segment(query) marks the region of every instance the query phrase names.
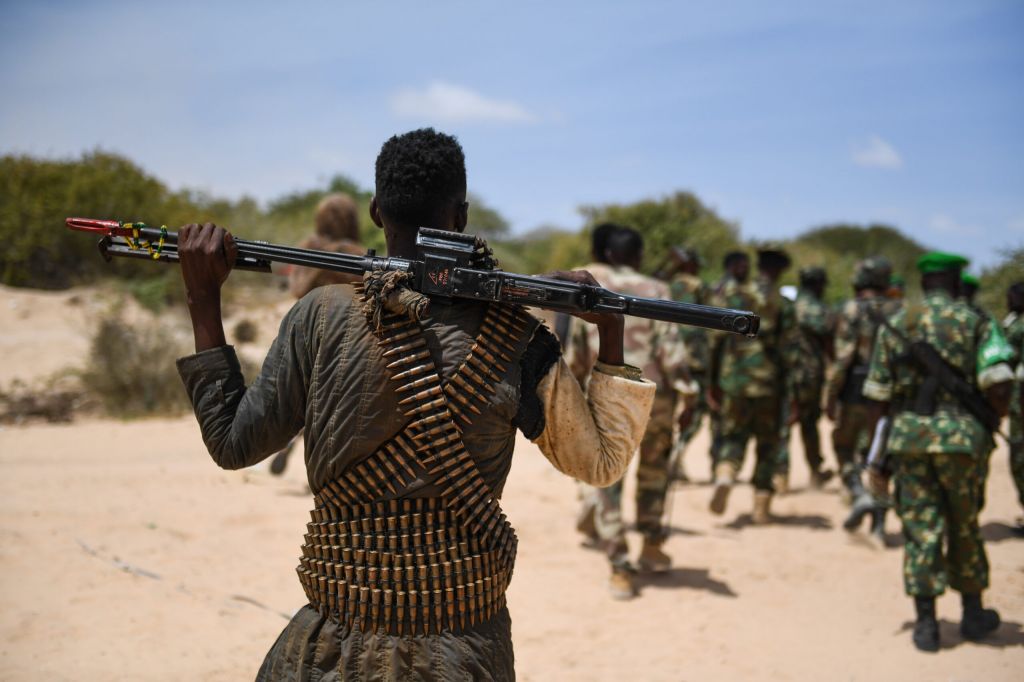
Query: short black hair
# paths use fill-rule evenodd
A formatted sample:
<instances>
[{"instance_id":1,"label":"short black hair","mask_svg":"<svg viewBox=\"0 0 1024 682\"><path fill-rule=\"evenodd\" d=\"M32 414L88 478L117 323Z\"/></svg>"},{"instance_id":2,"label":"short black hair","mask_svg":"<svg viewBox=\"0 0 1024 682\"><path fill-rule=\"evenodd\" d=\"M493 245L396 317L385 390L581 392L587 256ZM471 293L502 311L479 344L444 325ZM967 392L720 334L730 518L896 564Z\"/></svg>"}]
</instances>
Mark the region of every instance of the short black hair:
<instances>
[{"instance_id":1,"label":"short black hair","mask_svg":"<svg viewBox=\"0 0 1024 682\"><path fill-rule=\"evenodd\" d=\"M607 259L605 252L608 247L610 237L618 231L625 229L620 225L609 222L597 224L591 231L591 248L593 258L598 262L607 263Z\"/></svg>"},{"instance_id":2,"label":"short black hair","mask_svg":"<svg viewBox=\"0 0 1024 682\"><path fill-rule=\"evenodd\" d=\"M611 233L608 239L607 249L612 255L615 262L622 263L640 257L643 251L644 243L642 235L634 229L627 227L623 227Z\"/></svg>"},{"instance_id":3,"label":"short black hair","mask_svg":"<svg viewBox=\"0 0 1024 682\"><path fill-rule=\"evenodd\" d=\"M399 224L410 227L439 227L438 223L452 202L463 200L466 190L465 157L461 146L455 137L436 131L432 128L423 128L392 137L384 143L376 160L375 171L375 192L378 206L382 215Z\"/></svg>"},{"instance_id":4,"label":"short black hair","mask_svg":"<svg viewBox=\"0 0 1024 682\"><path fill-rule=\"evenodd\" d=\"M1018 297L1024 297L1024 281L1018 281L1013 283L1008 287L1007 292L1012 295Z\"/></svg>"},{"instance_id":5,"label":"short black hair","mask_svg":"<svg viewBox=\"0 0 1024 682\"><path fill-rule=\"evenodd\" d=\"M723 268L728 268L740 261L745 260L749 261L749 255L743 251L731 251L726 254L723 259Z\"/></svg>"}]
</instances>

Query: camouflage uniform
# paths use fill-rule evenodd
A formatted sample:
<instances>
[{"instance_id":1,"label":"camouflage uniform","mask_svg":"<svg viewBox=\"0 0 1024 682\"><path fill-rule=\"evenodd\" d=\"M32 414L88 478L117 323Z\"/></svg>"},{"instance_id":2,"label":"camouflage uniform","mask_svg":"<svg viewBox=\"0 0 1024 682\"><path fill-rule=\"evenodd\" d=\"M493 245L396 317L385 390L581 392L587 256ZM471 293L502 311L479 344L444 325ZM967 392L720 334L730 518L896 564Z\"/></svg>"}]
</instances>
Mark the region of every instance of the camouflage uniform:
<instances>
[{"instance_id":1,"label":"camouflage uniform","mask_svg":"<svg viewBox=\"0 0 1024 682\"><path fill-rule=\"evenodd\" d=\"M660 542L665 534L662 518L668 485L668 461L671 451L675 408L679 393L692 394L693 388L682 380L686 375L687 352L674 324L627 316L624 331L624 362L643 370L644 377L656 383L657 389L648 426L640 446L636 491L637 529L649 540ZM621 511L622 479L607 488L595 488L582 485L584 504L594 503L597 535L614 565L626 565L628 551ZM592 272L603 286L614 291L647 298L670 299L667 284L641 274L626 266L604 267ZM575 320L570 353L570 368L577 377L585 375L596 359L598 342L596 326Z\"/></svg>"},{"instance_id":2,"label":"camouflage uniform","mask_svg":"<svg viewBox=\"0 0 1024 682\"><path fill-rule=\"evenodd\" d=\"M713 300L714 305L751 310L761 316L760 331L755 339L715 332L711 334L710 361L710 375L722 391L721 427L722 439L719 461L730 463L735 471L741 469L748 440L752 437L756 439L756 465L752 481L756 490L773 492L772 476L775 472L783 407L790 397L787 376L788 353L786 348L795 328L795 311L793 303L779 294L774 284L762 277L752 284L742 284L730 278Z\"/></svg>"},{"instance_id":3,"label":"camouflage uniform","mask_svg":"<svg viewBox=\"0 0 1024 682\"><path fill-rule=\"evenodd\" d=\"M821 415L821 400L825 377L827 344L834 327L833 315L827 306L811 292L801 289L795 304L796 332L794 336L799 362L793 362L790 379L792 383L795 401L799 411L799 425L807 462L812 472L819 472L822 464L820 440L818 425ZM781 440L778 464L780 473L789 473L789 455L790 426L787 419L783 419L781 430Z\"/></svg>"},{"instance_id":4,"label":"camouflage uniform","mask_svg":"<svg viewBox=\"0 0 1024 682\"><path fill-rule=\"evenodd\" d=\"M707 331L695 326L679 325L679 333L688 353L690 375L697 390L696 402L692 409L693 417L686 429L678 435L678 447L684 449L698 432L703 418L708 412L705 396L708 344ZM704 305L709 303L711 293L708 285L696 275L682 273L675 276L669 284L671 298L678 302ZM714 462L715 451L713 447L711 452L712 466Z\"/></svg>"},{"instance_id":5,"label":"camouflage uniform","mask_svg":"<svg viewBox=\"0 0 1024 682\"><path fill-rule=\"evenodd\" d=\"M1010 406L1009 419L1010 459L1012 475L1017 488L1020 505L1024 508L1024 411L1024 351L1024 314L1010 312L1003 322L1006 339L1017 355L1013 361L1015 377Z\"/></svg>"},{"instance_id":6,"label":"camouflage uniform","mask_svg":"<svg viewBox=\"0 0 1024 682\"><path fill-rule=\"evenodd\" d=\"M988 564L978 525L980 481L977 455L992 438L979 421L962 408L954 398L940 389L933 414L919 414L911 408L925 378L907 361L903 360L904 344L885 327L879 333L862 393L870 399L890 403L891 428L887 451L893 456L897 510L903 523L905 537L904 582L908 595L926 597L942 594L947 585L965 594L978 594L989 585ZM987 344L994 328L963 302L955 301L944 291L930 291L922 303L912 305L890 317L891 325L913 340L923 340L933 346L945 359L984 389L993 381L989 370L980 371L977 362L979 349ZM943 552L943 539L949 547Z\"/></svg>"},{"instance_id":7,"label":"camouflage uniform","mask_svg":"<svg viewBox=\"0 0 1024 682\"><path fill-rule=\"evenodd\" d=\"M846 301L837 316L835 331L835 359L829 369L825 387L827 399L838 404L838 414L832 436L833 446L844 484L852 491L859 488L859 460L864 458L870 445L872 436L868 404L861 392L871 358L878 324L876 320L878 316L886 317L897 311L901 305L899 301L881 296L869 296Z\"/></svg>"}]
</instances>

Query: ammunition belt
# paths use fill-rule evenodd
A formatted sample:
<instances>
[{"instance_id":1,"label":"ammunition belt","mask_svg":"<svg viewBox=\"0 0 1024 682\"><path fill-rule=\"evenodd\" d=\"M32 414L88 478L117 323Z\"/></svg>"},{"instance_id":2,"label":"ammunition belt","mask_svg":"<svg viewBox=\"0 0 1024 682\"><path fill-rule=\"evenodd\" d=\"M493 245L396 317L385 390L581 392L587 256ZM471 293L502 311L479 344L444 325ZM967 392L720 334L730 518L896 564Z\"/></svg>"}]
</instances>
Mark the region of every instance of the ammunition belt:
<instances>
[{"instance_id":1,"label":"ammunition belt","mask_svg":"<svg viewBox=\"0 0 1024 682\"><path fill-rule=\"evenodd\" d=\"M515 533L463 443L460 431L471 423L470 413L481 414L516 351L513 342L532 329L528 314L518 306L491 305L469 354L450 380L442 382L417 322L404 315L386 315L377 333L392 381L402 382L396 392L408 395L399 402L411 422L390 441L317 491L316 504L298 571L311 604L347 625L397 634L461 629L491 617L504 605L504 594L511 577L517 542ZM437 482L442 489L439 500L399 499L411 483L425 478Z\"/></svg>"},{"instance_id":2,"label":"ammunition belt","mask_svg":"<svg viewBox=\"0 0 1024 682\"><path fill-rule=\"evenodd\" d=\"M324 615L355 629L399 635L438 633L444 630L459 631L492 618L505 604L505 593L510 577L510 568L502 559L506 551L484 548L479 539L453 517L442 499L419 498L379 502L344 508L325 506L313 510L298 572L309 602Z\"/></svg>"}]
</instances>

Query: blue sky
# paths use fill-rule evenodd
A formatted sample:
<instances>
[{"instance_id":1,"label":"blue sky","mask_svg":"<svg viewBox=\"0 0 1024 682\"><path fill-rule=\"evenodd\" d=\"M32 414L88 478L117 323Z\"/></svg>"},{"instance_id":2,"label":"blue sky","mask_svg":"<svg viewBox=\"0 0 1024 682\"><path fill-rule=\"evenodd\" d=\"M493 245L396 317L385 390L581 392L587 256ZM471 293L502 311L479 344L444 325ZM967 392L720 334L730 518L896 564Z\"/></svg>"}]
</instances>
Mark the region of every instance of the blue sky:
<instances>
[{"instance_id":1,"label":"blue sky","mask_svg":"<svg viewBox=\"0 0 1024 682\"><path fill-rule=\"evenodd\" d=\"M428 124L456 134L466 149L470 187L522 232L544 224L579 228L578 205L653 198L679 189L691 189L752 238L782 238L830 221L889 222L928 245L964 252L981 265L996 260L998 248L1024 244L1024 6L1017 0L954 2L463 2L203 3L8 2L0 6L0 151L66 157L97 146L125 154L174 187L189 186L225 196L251 195L263 199L316 185L338 172L372 188L373 161L381 143L392 134Z\"/></svg>"}]
</instances>

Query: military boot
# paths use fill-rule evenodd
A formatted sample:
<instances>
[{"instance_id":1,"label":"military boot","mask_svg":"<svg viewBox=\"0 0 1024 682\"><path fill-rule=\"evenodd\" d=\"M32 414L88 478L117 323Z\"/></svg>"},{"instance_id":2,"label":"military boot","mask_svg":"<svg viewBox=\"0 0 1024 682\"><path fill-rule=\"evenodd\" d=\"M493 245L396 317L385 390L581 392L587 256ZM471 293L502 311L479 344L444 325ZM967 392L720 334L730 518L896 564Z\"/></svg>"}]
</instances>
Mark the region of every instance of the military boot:
<instances>
[{"instance_id":1,"label":"military boot","mask_svg":"<svg viewBox=\"0 0 1024 682\"><path fill-rule=\"evenodd\" d=\"M861 480L860 472L856 468L852 468L843 475L843 483L850 492L852 503L850 513L844 521L843 526L846 530L851 532L857 530L865 517L876 509L877 504L872 495L866 491Z\"/></svg>"},{"instance_id":2,"label":"military boot","mask_svg":"<svg viewBox=\"0 0 1024 682\"><path fill-rule=\"evenodd\" d=\"M633 599L636 595L636 588L634 582L633 575L634 571L631 566L627 565L613 565L609 583L610 596L616 600L628 600Z\"/></svg>"},{"instance_id":3,"label":"military boot","mask_svg":"<svg viewBox=\"0 0 1024 682\"><path fill-rule=\"evenodd\" d=\"M887 511L886 507L876 506L871 513L872 518L870 534L880 546L885 547L886 543L885 536L885 519Z\"/></svg>"},{"instance_id":4,"label":"military boot","mask_svg":"<svg viewBox=\"0 0 1024 682\"><path fill-rule=\"evenodd\" d=\"M668 571L671 567L671 557L662 550L664 538L649 538L645 537L641 552L638 558L637 563L640 570L656 573L663 573Z\"/></svg>"},{"instance_id":5,"label":"military boot","mask_svg":"<svg viewBox=\"0 0 1024 682\"><path fill-rule=\"evenodd\" d=\"M914 600L917 617L913 629L913 641L916 648L921 651L928 652L936 652L939 648L939 633L935 610L935 597L916 596Z\"/></svg>"},{"instance_id":6,"label":"military boot","mask_svg":"<svg viewBox=\"0 0 1024 682\"><path fill-rule=\"evenodd\" d=\"M974 641L979 640L997 629L1001 622L1000 616L996 610L983 608L980 594L965 594L961 595L962 599L963 613L960 629L961 635L966 639Z\"/></svg>"},{"instance_id":7,"label":"military boot","mask_svg":"<svg viewBox=\"0 0 1024 682\"><path fill-rule=\"evenodd\" d=\"M735 481L737 471L735 465L731 462L723 461L716 464L714 470L714 492L709 507L711 512L717 515L723 514L726 508L728 498Z\"/></svg>"},{"instance_id":8,"label":"military boot","mask_svg":"<svg viewBox=\"0 0 1024 682\"><path fill-rule=\"evenodd\" d=\"M752 522L756 525L765 525L771 522L770 506L772 497L771 491L756 490L754 494L754 503L752 517Z\"/></svg>"}]
</instances>

